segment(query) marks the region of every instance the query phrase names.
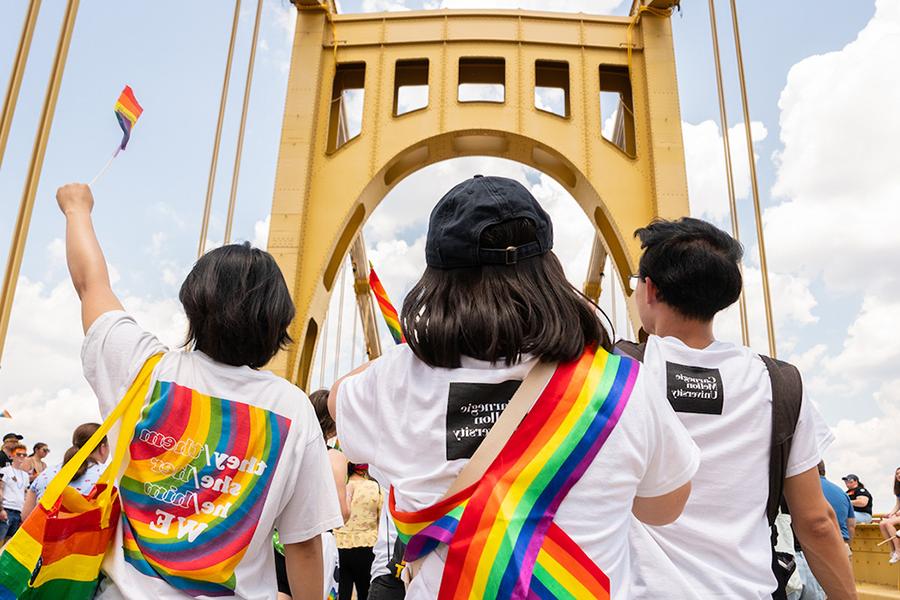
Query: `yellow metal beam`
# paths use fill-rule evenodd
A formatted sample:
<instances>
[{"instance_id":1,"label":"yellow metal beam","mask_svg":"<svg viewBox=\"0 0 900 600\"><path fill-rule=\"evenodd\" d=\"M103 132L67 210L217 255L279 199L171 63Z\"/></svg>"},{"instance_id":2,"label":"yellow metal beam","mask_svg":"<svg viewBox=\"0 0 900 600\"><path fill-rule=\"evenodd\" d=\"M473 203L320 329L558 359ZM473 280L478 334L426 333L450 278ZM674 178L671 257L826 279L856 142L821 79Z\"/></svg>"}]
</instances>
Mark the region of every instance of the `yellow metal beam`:
<instances>
[{"instance_id":1,"label":"yellow metal beam","mask_svg":"<svg viewBox=\"0 0 900 600\"><path fill-rule=\"evenodd\" d=\"M2 163L17 103L18 97L28 58L34 30L41 4L41 0L31 0L24 20L21 34L8 84L0 117L0 166Z\"/></svg>"},{"instance_id":2,"label":"yellow metal beam","mask_svg":"<svg viewBox=\"0 0 900 600\"><path fill-rule=\"evenodd\" d=\"M239 22L241 0L235 0L235 4L228 50L227 55L215 135L203 215L201 225L201 230L198 248L198 258L204 254L206 243L214 189L220 144L226 106L237 30Z\"/></svg>"},{"instance_id":3,"label":"yellow metal beam","mask_svg":"<svg viewBox=\"0 0 900 600\"><path fill-rule=\"evenodd\" d=\"M673 217L689 213L670 20L647 12L634 29L633 69L628 79L626 41L629 18L518 11L449 10L333 16L330 23L323 11L300 10L298 16L273 203L269 247L284 272L299 314L290 331L297 343L275 359L270 368L302 384L307 383L312 356L341 262L365 221L388 191L411 173L442 160L465 156L495 156L517 161L551 175L578 201L596 228L617 272L628 275L635 269L640 249L630 233L656 216ZM632 102L634 157L601 136L600 87L601 64L606 72L624 73ZM500 103L460 102L458 96L460 60L475 57L502 61L504 101ZM567 118L534 107L536 61L553 61L569 65L571 105ZM395 117L395 68L400 60L428 61L428 107ZM343 144L328 138L340 129L329 121L342 110L331 110L346 86L363 89L362 133ZM335 63L334 40L340 40L339 65ZM437 202L439 190L422 202Z\"/></svg>"},{"instance_id":4,"label":"yellow metal beam","mask_svg":"<svg viewBox=\"0 0 900 600\"><path fill-rule=\"evenodd\" d=\"M4 348L18 278L23 258L33 208L60 87L79 5L79 0L68 0L57 44L56 52L49 79L22 197L14 229L0 296L0 359Z\"/></svg>"}]
</instances>

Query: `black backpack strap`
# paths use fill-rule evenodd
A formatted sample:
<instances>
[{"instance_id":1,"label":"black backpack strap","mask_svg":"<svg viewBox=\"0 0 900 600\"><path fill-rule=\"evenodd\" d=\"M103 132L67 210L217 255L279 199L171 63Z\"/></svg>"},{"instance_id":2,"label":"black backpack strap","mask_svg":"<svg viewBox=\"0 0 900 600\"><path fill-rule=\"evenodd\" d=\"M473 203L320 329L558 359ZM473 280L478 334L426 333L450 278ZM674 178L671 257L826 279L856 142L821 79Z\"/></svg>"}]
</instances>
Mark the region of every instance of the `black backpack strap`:
<instances>
[{"instance_id":1,"label":"black backpack strap","mask_svg":"<svg viewBox=\"0 0 900 600\"><path fill-rule=\"evenodd\" d=\"M614 344L613 353L618 355L625 356L635 359L639 362L643 362L646 347L646 343L636 343L622 339Z\"/></svg>"},{"instance_id":2,"label":"black backpack strap","mask_svg":"<svg viewBox=\"0 0 900 600\"><path fill-rule=\"evenodd\" d=\"M766 512L770 526L774 524L783 494L786 471L793 437L799 418L802 400L802 378L797 368L791 364L764 355L760 355L767 369L770 378L772 391L772 432L769 475L769 492Z\"/></svg>"}]
</instances>

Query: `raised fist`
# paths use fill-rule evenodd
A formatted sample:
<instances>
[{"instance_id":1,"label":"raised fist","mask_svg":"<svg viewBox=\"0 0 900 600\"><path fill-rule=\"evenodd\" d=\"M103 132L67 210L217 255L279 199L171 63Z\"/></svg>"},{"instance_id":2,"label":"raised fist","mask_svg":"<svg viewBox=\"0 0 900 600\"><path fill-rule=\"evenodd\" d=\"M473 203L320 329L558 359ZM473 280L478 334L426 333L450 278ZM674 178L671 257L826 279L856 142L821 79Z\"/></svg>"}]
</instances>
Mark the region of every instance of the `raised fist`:
<instances>
[{"instance_id":1,"label":"raised fist","mask_svg":"<svg viewBox=\"0 0 900 600\"><path fill-rule=\"evenodd\" d=\"M94 202L92 193L88 185L80 183L71 183L60 187L57 191L56 196L59 207L64 214L69 214L75 212L83 212L90 213L93 207Z\"/></svg>"}]
</instances>

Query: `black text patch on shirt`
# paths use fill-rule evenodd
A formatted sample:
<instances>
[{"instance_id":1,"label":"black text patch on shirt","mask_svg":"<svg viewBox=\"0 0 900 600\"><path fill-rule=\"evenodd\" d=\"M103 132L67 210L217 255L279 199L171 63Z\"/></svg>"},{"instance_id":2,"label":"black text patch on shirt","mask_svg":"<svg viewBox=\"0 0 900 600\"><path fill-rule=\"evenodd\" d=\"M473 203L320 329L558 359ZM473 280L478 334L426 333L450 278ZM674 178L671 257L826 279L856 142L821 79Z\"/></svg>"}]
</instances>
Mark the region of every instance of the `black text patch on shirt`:
<instances>
[{"instance_id":1,"label":"black text patch on shirt","mask_svg":"<svg viewBox=\"0 0 900 600\"><path fill-rule=\"evenodd\" d=\"M675 412L720 415L723 411L723 385L719 369L688 366L670 362L666 362L667 378L667 396Z\"/></svg>"},{"instance_id":2,"label":"black text patch on shirt","mask_svg":"<svg viewBox=\"0 0 900 600\"><path fill-rule=\"evenodd\" d=\"M446 423L446 452L447 460L471 458L475 451L499 417L522 382L518 380L510 380L495 384L473 383L450 383Z\"/></svg>"}]
</instances>

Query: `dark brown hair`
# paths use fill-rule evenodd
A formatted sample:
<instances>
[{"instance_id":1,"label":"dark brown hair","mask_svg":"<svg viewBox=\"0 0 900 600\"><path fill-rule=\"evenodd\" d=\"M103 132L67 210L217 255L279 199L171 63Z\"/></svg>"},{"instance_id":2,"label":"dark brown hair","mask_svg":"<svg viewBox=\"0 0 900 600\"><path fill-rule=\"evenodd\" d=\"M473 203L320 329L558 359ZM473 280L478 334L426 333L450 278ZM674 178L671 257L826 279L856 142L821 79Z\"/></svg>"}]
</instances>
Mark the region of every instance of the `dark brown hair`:
<instances>
[{"instance_id":1,"label":"dark brown hair","mask_svg":"<svg viewBox=\"0 0 900 600\"><path fill-rule=\"evenodd\" d=\"M495 363L514 364L526 353L535 355L546 361L569 361L578 358L587 346L596 344L607 350L611 349L610 337L600 320L601 310L568 282L558 258L551 252L509 265L490 265L446 270L428 267L422 277L405 298L401 314L402 328L409 347L420 360L434 367L460 368L462 355ZM527 219L518 219L486 228L479 239L482 248L503 249L536 240L534 223Z\"/></svg>"},{"instance_id":2,"label":"dark brown hair","mask_svg":"<svg viewBox=\"0 0 900 600\"><path fill-rule=\"evenodd\" d=\"M75 455L90 439L100 426L98 423L85 423L77 427L74 431L72 437L72 445L65 453L63 459L63 465L72 459ZM98 463L90 455L79 467L73 479L78 479L84 475L90 465ZM105 435L92 451L93 452L98 447L108 443Z\"/></svg>"},{"instance_id":3,"label":"dark brown hair","mask_svg":"<svg viewBox=\"0 0 900 600\"><path fill-rule=\"evenodd\" d=\"M261 368L281 349L291 342L287 329L295 314L295 308L281 272L271 254L245 243L222 246L207 253L198 260L182 285L179 296L189 322L186 346L191 344L214 360L228 365Z\"/></svg>"},{"instance_id":4,"label":"dark brown hair","mask_svg":"<svg viewBox=\"0 0 900 600\"><path fill-rule=\"evenodd\" d=\"M893 490L894 494L896 497L900 497L900 481L897 481L897 471L900 471L900 467L898 467L895 471L893 486Z\"/></svg>"},{"instance_id":5,"label":"dark brown hair","mask_svg":"<svg viewBox=\"0 0 900 600\"><path fill-rule=\"evenodd\" d=\"M329 394L329 390L325 389L321 389L313 392L308 396L316 413L323 436L326 442L328 437L335 434L336 426L334 419L330 415L327 404Z\"/></svg>"}]
</instances>

